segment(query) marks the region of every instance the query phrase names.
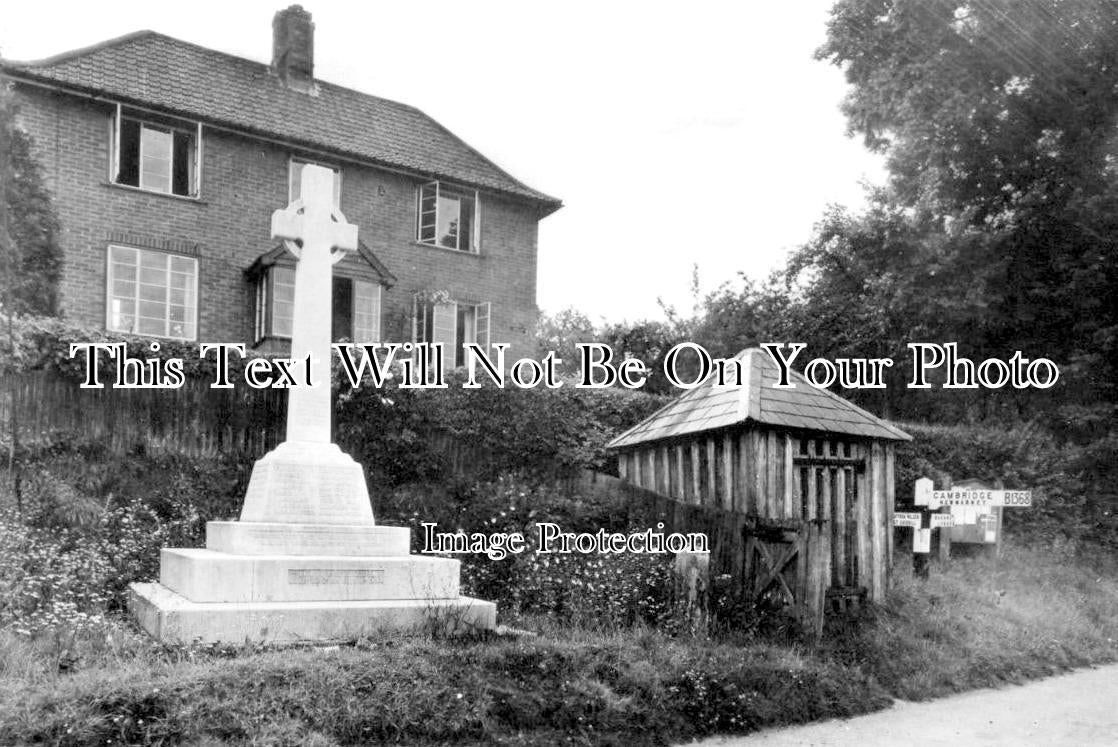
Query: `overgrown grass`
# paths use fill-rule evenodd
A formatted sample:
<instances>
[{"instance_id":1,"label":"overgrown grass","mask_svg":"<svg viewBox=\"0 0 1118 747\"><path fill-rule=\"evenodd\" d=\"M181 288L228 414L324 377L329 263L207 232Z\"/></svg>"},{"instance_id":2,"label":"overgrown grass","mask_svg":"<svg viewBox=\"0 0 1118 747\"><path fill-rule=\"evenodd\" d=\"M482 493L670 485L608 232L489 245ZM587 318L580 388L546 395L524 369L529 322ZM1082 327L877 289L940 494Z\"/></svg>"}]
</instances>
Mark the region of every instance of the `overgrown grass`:
<instances>
[{"instance_id":1,"label":"overgrown grass","mask_svg":"<svg viewBox=\"0 0 1118 747\"><path fill-rule=\"evenodd\" d=\"M742 732L762 727L865 712L885 705L887 697L879 687L841 666L814 660L801 652L758 644L742 646L670 638L648 629L607 633L557 627L547 636L459 641L402 638L329 649L244 652L227 661L228 651L160 650L118 628L114 634L130 637L132 647L122 652L88 637L78 643L78 656L88 656L71 675L57 675L49 641L38 650L10 636L0 642L5 659L18 663L5 669L4 703L0 708L0 742L70 744L188 742L341 744L394 743L619 744L658 743L717 732Z\"/></svg>"},{"instance_id":2,"label":"overgrown grass","mask_svg":"<svg viewBox=\"0 0 1118 747\"><path fill-rule=\"evenodd\" d=\"M1095 556L1008 547L1001 559L954 557L947 566L934 565L929 580L914 579L906 558L897 563L888 604L858 623L831 626L819 652L836 661L859 667L895 696L917 701L953 692L1040 677L1073 667L1118 660L1118 558L1101 551Z\"/></svg>"},{"instance_id":3,"label":"overgrown grass","mask_svg":"<svg viewBox=\"0 0 1118 747\"><path fill-rule=\"evenodd\" d=\"M1118 562L1113 560L1008 548L1001 560L957 558L920 582L899 561L889 604L855 620L832 620L820 645L728 632L709 640L669 636L648 627L584 628L557 617L523 618L515 622L538 635L450 640L393 638L328 649L162 648L118 622L77 634L43 634L33 638L0 631L0 744L346 744L511 744L515 745L668 743L714 733L744 733L766 727L862 713L886 706L892 697L924 699L955 691L1036 677L1072 667L1118 659Z\"/></svg>"}]
</instances>

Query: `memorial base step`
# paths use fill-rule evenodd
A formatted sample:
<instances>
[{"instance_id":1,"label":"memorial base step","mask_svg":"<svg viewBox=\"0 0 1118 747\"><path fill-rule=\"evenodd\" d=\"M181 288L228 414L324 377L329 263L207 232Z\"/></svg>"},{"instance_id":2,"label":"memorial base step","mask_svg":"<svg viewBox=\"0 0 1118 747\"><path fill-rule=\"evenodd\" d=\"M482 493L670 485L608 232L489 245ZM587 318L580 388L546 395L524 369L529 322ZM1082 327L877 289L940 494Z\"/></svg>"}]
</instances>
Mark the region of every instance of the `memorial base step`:
<instances>
[{"instance_id":1,"label":"memorial base step","mask_svg":"<svg viewBox=\"0 0 1118 747\"><path fill-rule=\"evenodd\" d=\"M495 628L496 608L494 603L470 598L393 600L225 603L191 601L158 583L135 583L130 586L129 601L130 612L143 630L159 641L170 644L209 643L281 643L347 641L393 633L425 634L460 634Z\"/></svg>"},{"instance_id":2,"label":"memorial base step","mask_svg":"<svg viewBox=\"0 0 1118 747\"><path fill-rule=\"evenodd\" d=\"M459 560L426 556L386 556L382 557L282 555L236 555L205 549L166 548L161 551L160 581L163 586L194 602L257 602L452 599L459 595Z\"/></svg>"}]
</instances>

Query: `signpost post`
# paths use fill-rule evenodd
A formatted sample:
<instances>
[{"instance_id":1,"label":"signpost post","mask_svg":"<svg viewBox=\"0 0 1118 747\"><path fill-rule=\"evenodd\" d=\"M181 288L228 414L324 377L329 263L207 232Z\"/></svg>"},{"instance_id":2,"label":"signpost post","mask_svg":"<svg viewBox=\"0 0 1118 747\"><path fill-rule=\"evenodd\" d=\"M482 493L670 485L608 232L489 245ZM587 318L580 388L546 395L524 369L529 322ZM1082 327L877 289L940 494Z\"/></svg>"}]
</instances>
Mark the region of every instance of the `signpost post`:
<instances>
[{"instance_id":1,"label":"signpost post","mask_svg":"<svg viewBox=\"0 0 1118 747\"><path fill-rule=\"evenodd\" d=\"M954 517L949 514L934 513L926 508L919 511L894 512L894 526L913 528L913 564L914 572L918 577L927 579L929 572L928 556L931 550L931 539L933 530L940 530L954 525ZM920 482L926 480L930 487L932 481L922 477Z\"/></svg>"}]
</instances>

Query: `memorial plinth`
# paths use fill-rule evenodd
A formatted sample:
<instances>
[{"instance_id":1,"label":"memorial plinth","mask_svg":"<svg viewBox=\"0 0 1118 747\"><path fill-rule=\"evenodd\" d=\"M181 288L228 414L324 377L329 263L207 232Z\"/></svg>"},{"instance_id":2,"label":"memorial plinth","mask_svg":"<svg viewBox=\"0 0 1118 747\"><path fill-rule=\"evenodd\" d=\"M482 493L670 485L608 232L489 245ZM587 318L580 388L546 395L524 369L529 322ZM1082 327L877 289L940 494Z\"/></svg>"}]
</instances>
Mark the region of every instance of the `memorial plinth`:
<instances>
[{"instance_id":1,"label":"memorial plinth","mask_svg":"<svg viewBox=\"0 0 1118 747\"><path fill-rule=\"evenodd\" d=\"M320 368L318 386L290 389L286 440L255 463L239 521L208 522L205 549L163 549L159 582L131 585L129 606L142 629L163 642L326 641L353 639L395 630L461 632L495 627L496 605L459 595L459 560L410 555L410 529L375 525L362 467L330 441L330 392L329 379L332 264L356 244L356 232L332 206L332 173L320 167L304 167L301 193L306 198L273 215L273 235L289 241L288 247L297 258L292 343L293 357L310 355Z\"/></svg>"}]
</instances>

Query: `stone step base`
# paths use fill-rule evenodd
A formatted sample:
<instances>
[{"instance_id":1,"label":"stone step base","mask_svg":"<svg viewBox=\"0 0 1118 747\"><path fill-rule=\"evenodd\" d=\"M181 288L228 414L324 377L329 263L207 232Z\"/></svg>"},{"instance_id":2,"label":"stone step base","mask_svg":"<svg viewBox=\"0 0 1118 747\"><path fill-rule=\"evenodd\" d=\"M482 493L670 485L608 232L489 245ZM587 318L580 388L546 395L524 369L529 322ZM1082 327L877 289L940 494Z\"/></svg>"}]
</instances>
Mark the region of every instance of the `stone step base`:
<instances>
[{"instance_id":1,"label":"stone step base","mask_svg":"<svg viewBox=\"0 0 1118 747\"><path fill-rule=\"evenodd\" d=\"M239 555L317 555L370 556L407 556L410 551L410 528L366 524L341 525L335 524L298 524L271 522L210 521L206 527L206 547L215 551Z\"/></svg>"},{"instance_id":2,"label":"stone step base","mask_svg":"<svg viewBox=\"0 0 1118 747\"><path fill-rule=\"evenodd\" d=\"M192 602L205 603L225 602L230 603L456 599L459 595L459 560L422 556L394 556L376 557L321 555L237 555L206 549L165 548L161 552L160 581L163 586Z\"/></svg>"},{"instance_id":3,"label":"stone step base","mask_svg":"<svg viewBox=\"0 0 1118 747\"><path fill-rule=\"evenodd\" d=\"M300 642L349 641L364 637L375 637L395 632L453 634L495 629L496 607L494 603L463 597L451 599L261 603L203 603L193 602L157 583L135 583L130 586L129 609L142 629L160 642L184 644L189 643Z\"/></svg>"}]
</instances>

